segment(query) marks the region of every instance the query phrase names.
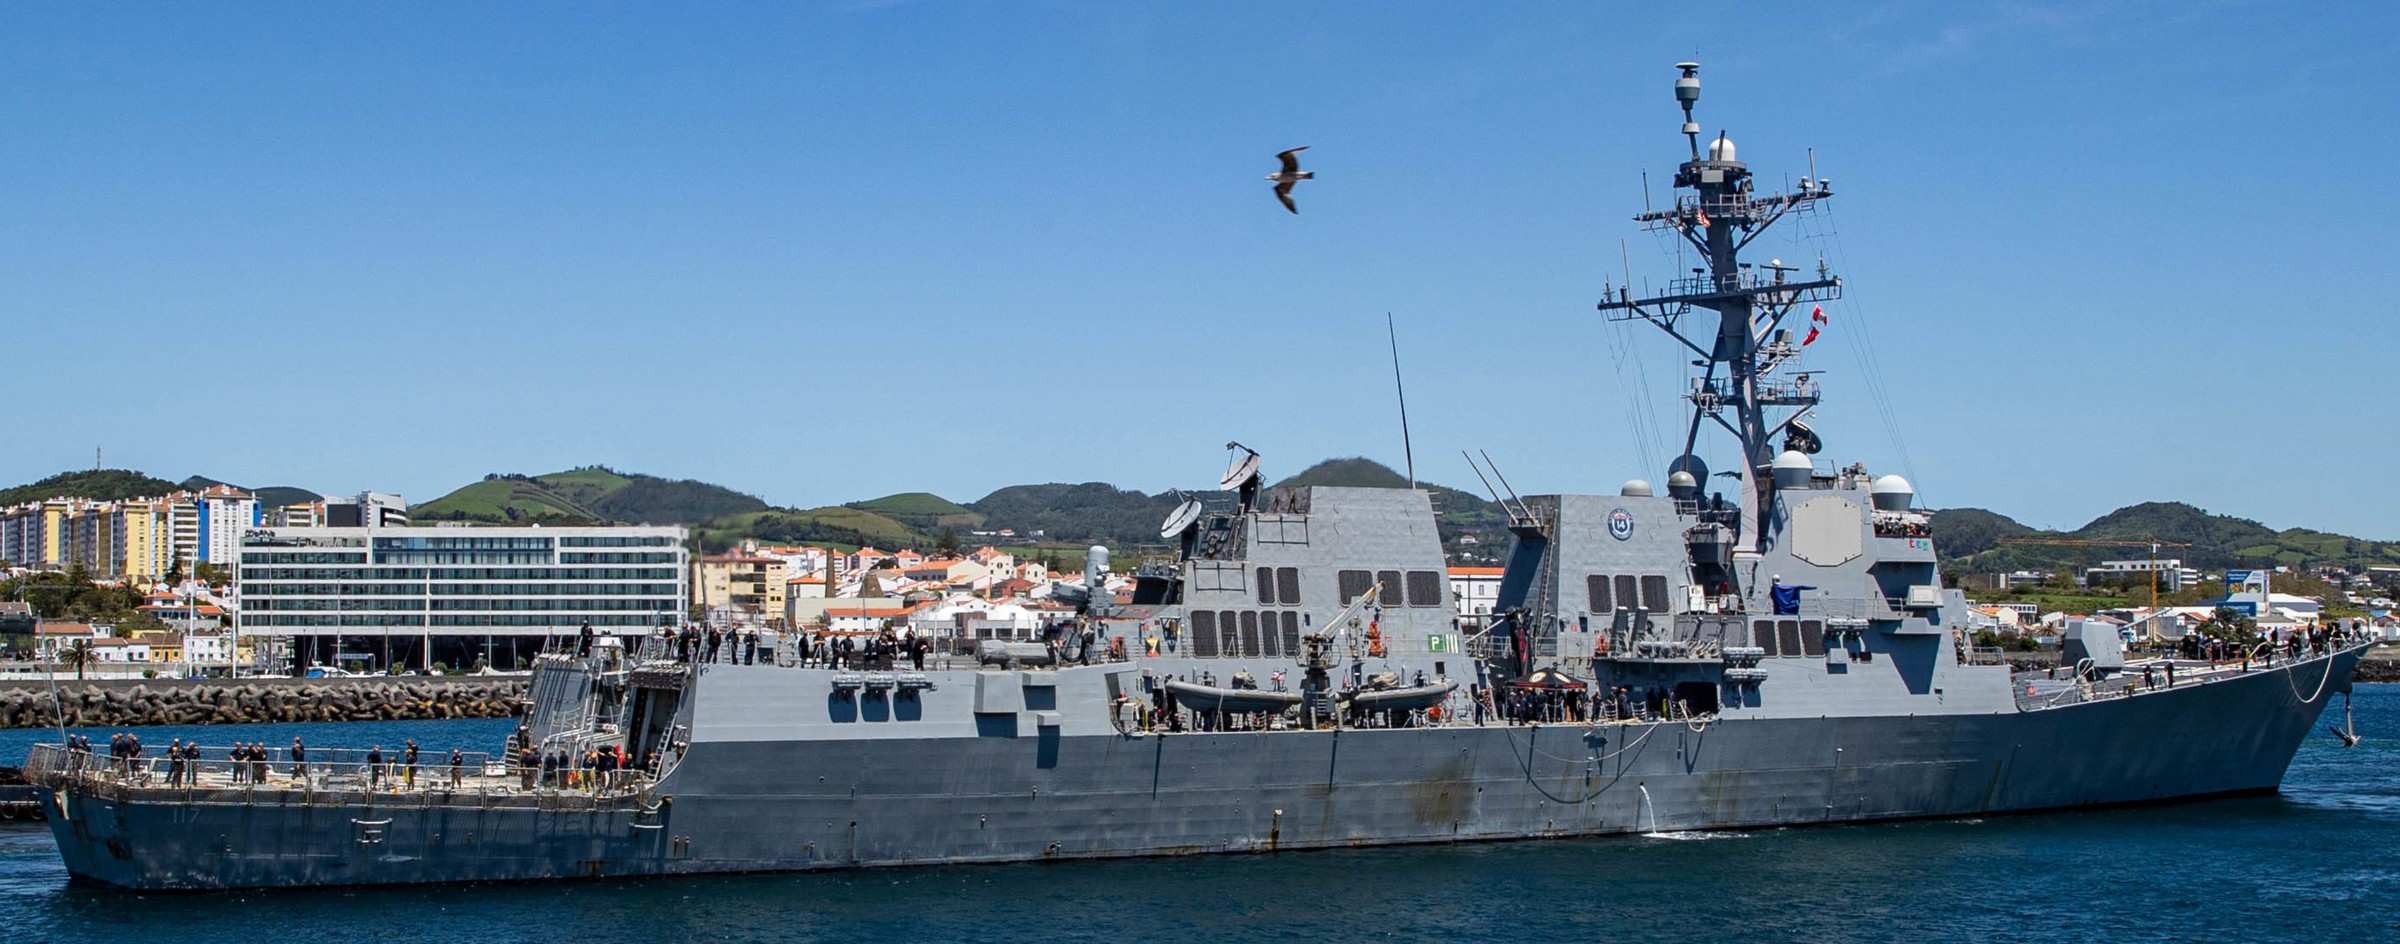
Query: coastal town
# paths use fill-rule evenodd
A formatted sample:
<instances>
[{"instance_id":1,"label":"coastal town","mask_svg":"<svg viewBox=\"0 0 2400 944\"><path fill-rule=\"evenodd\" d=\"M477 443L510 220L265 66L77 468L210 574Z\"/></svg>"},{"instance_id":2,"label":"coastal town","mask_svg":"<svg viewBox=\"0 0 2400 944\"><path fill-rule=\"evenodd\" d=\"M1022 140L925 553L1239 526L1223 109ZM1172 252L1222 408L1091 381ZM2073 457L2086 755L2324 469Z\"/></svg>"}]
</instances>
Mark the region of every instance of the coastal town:
<instances>
[{"instance_id":1,"label":"coastal town","mask_svg":"<svg viewBox=\"0 0 2400 944\"><path fill-rule=\"evenodd\" d=\"M58 497L0 509L0 579L15 592L0 602L0 675L62 674L90 678L517 674L546 643L587 631L626 635L688 625L751 634L787 632L886 637L947 652L971 652L982 640L1035 641L1076 619L1074 600L1090 595L1080 548L1030 546L1015 534L972 534L926 549L770 544L747 539L717 553L693 554L693 533L682 526L412 525L402 496L374 491L272 506L238 487L216 486L115 502ZM2108 560L2073 573L2033 571L1970 575L1964 630L1974 645L2041 653L2081 626L2106 627L2130 645L2171 646L2195 636L2239 632L2275 640L2321 627L2399 641L2400 567L2316 567L2305 576L2333 593L2307 596L2273 589L2299 576L2292 568L2204 571L2170 559ZM1503 568L1458 562L1446 574L1462 632L1473 633L1492 617ZM2145 604L2129 591L2124 605L2049 606L2087 587L2145 585L2188 603ZM1100 593L1130 605L1136 581L1127 568L1101 573Z\"/></svg>"}]
</instances>

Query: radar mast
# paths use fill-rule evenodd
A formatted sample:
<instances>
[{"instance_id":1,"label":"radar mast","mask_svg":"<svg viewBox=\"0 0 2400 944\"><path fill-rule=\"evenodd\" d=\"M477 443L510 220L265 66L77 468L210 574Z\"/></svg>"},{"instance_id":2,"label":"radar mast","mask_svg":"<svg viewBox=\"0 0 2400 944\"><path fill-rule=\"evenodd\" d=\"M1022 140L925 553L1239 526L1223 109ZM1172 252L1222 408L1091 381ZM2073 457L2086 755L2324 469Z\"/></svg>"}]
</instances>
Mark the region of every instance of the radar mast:
<instances>
[{"instance_id":1,"label":"radar mast","mask_svg":"<svg viewBox=\"0 0 2400 944\"><path fill-rule=\"evenodd\" d=\"M1759 551L1762 516L1771 497L1772 477L1765 473L1774 456L1773 437L1788 432L1814 439L1804 425L1794 426L1818 401L1818 386L1807 371L1783 379L1775 372L1800 351L1780 329L1786 317L1800 306L1839 298L1841 281L1819 265L1815 280L1792 280L1794 268L1771 262L1763 275L1738 259L1742 250L1784 215L1832 195L1827 181L1803 178L1795 192L1763 195L1753 193L1753 176L1722 131L1703 148L1693 110L1699 97L1698 62L1681 62L1674 92L1685 117L1681 129L1690 146L1690 159L1679 166L1673 184L1678 193L1671 206L1634 217L1647 230L1672 230L1693 246L1707 263L1670 283L1666 294L1636 299L1628 286L1611 287L1597 307L1613 320L1644 320L1658 327L1696 354L1705 370L1685 396L1693 405L1684 451L1675 472L1698 460L1691 458L1702 421L1713 421L1740 441L1742 455L1737 556L1755 555ZM1704 324L1686 324L1694 307L1717 313L1714 337L1692 337ZM1768 409L1789 412L1770 419Z\"/></svg>"}]
</instances>

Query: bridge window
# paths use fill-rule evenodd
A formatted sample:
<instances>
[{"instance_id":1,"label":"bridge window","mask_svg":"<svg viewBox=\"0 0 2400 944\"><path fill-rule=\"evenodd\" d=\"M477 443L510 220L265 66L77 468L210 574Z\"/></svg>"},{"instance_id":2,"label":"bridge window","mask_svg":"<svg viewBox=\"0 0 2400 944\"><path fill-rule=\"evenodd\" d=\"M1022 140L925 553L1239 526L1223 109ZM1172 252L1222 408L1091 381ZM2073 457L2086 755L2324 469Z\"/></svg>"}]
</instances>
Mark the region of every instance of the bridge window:
<instances>
[{"instance_id":1,"label":"bridge window","mask_svg":"<svg viewBox=\"0 0 2400 944\"><path fill-rule=\"evenodd\" d=\"M1760 619L1753 622L1753 644L1762 649L1766 657L1776 657L1779 653L1773 620Z\"/></svg>"},{"instance_id":2,"label":"bridge window","mask_svg":"<svg viewBox=\"0 0 2400 944\"><path fill-rule=\"evenodd\" d=\"M1804 654L1810 657L1823 657L1826 653L1824 626L1821 620L1808 619L1800 621L1799 630Z\"/></svg>"},{"instance_id":3,"label":"bridge window","mask_svg":"<svg viewBox=\"0 0 2400 944\"><path fill-rule=\"evenodd\" d=\"M1640 578L1640 586L1643 606L1653 613L1668 613L1673 611L1668 596L1668 582L1664 575L1645 575Z\"/></svg>"},{"instance_id":4,"label":"bridge window","mask_svg":"<svg viewBox=\"0 0 2400 944\"><path fill-rule=\"evenodd\" d=\"M1191 613L1190 632L1193 656L1200 658L1214 658L1217 654L1216 612L1201 610Z\"/></svg>"},{"instance_id":5,"label":"bridge window","mask_svg":"<svg viewBox=\"0 0 2400 944\"><path fill-rule=\"evenodd\" d=\"M1267 657L1277 657L1281 655L1280 639L1277 630L1276 612L1262 613L1260 630L1261 654ZM1290 611L1283 611L1283 615L1290 615Z\"/></svg>"},{"instance_id":6,"label":"bridge window","mask_svg":"<svg viewBox=\"0 0 2400 944\"><path fill-rule=\"evenodd\" d=\"M1299 624L1299 613L1292 611L1283 611L1280 618L1284 653L1298 657L1302 652Z\"/></svg>"},{"instance_id":7,"label":"bridge window","mask_svg":"<svg viewBox=\"0 0 2400 944\"><path fill-rule=\"evenodd\" d=\"M1292 567L1285 567L1276 569L1278 589L1278 602L1284 605L1298 605L1301 601L1299 571Z\"/></svg>"},{"instance_id":8,"label":"bridge window","mask_svg":"<svg viewBox=\"0 0 2400 944\"><path fill-rule=\"evenodd\" d=\"M1379 571L1376 578L1381 585L1377 603L1387 606L1405 605L1403 584L1401 572L1394 570L1389 571Z\"/></svg>"},{"instance_id":9,"label":"bridge window","mask_svg":"<svg viewBox=\"0 0 2400 944\"><path fill-rule=\"evenodd\" d=\"M1365 593L1372 585L1372 578L1369 572L1364 570L1341 570L1337 575L1340 605L1346 606Z\"/></svg>"},{"instance_id":10,"label":"bridge window","mask_svg":"<svg viewBox=\"0 0 2400 944\"><path fill-rule=\"evenodd\" d=\"M1630 575L1618 575L1613 578L1615 597L1620 607L1631 608L1636 606L1639 598L1637 578Z\"/></svg>"},{"instance_id":11,"label":"bridge window","mask_svg":"<svg viewBox=\"0 0 2400 944\"><path fill-rule=\"evenodd\" d=\"M1407 574L1407 604L1414 607L1435 607L1442 605L1445 591L1442 574L1434 571L1412 571Z\"/></svg>"},{"instance_id":12,"label":"bridge window","mask_svg":"<svg viewBox=\"0 0 2400 944\"><path fill-rule=\"evenodd\" d=\"M1589 575L1587 579L1587 592L1589 600L1589 611L1596 614L1611 614L1614 610L1613 597L1611 591L1611 579L1606 575Z\"/></svg>"},{"instance_id":13,"label":"bridge window","mask_svg":"<svg viewBox=\"0 0 2400 944\"><path fill-rule=\"evenodd\" d=\"M1238 657L1241 651L1238 630L1238 620L1235 611L1219 611L1218 627L1221 653L1224 657Z\"/></svg>"},{"instance_id":14,"label":"bridge window","mask_svg":"<svg viewBox=\"0 0 2400 944\"><path fill-rule=\"evenodd\" d=\"M1263 566L1256 569L1256 589L1259 605L1274 605L1276 601L1276 588L1275 573L1273 568Z\"/></svg>"}]
</instances>

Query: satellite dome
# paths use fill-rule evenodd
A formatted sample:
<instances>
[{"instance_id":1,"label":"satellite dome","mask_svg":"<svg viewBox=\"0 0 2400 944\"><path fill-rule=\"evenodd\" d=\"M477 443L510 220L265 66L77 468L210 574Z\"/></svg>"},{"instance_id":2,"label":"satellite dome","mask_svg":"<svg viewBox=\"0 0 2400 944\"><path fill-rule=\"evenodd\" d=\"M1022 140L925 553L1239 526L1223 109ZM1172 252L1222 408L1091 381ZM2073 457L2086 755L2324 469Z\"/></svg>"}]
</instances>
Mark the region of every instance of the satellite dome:
<instances>
[{"instance_id":1,"label":"satellite dome","mask_svg":"<svg viewBox=\"0 0 2400 944\"><path fill-rule=\"evenodd\" d=\"M1912 484L1902 476L1895 474L1887 474L1874 480L1870 487L1870 496L1876 510L1893 511L1903 511L1908 509L1913 500L1914 493Z\"/></svg>"},{"instance_id":2,"label":"satellite dome","mask_svg":"<svg viewBox=\"0 0 2400 944\"><path fill-rule=\"evenodd\" d=\"M1771 465L1773 477L1778 488L1802 488L1808 485L1813 473L1813 465L1805 454L1792 450L1785 450L1776 456Z\"/></svg>"},{"instance_id":3,"label":"satellite dome","mask_svg":"<svg viewBox=\"0 0 2400 944\"><path fill-rule=\"evenodd\" d=\"M1710 161L1733 162L1737 160L1735 144L1728 138L1720 137L1710 144L1708 153Z\"/></svg>"},{"instance_id":4,"label":"satellite dome","mask_svg":"<svg viewBox=\"0 0 2400 944\"><path fill-rule=\"evenodd\" d=\"M1654 497L1654 491L1648 480L1634 479L1626 482L1621 488L1620 495L1627 497Z\"/></svg>"},{"instance_id":5,"label":"satellite dome","mask_svg":"<svg viewBox=\"0 0 2400 944\"><path fill-rule=\"evenodd\" d=\"M1670 496L1676 499L1686 501L1697 500L1700 490L1699 480L1690 472L1678 470L1672 473L1668 480L1668 491Z\"/></svg>"}]
</instances>

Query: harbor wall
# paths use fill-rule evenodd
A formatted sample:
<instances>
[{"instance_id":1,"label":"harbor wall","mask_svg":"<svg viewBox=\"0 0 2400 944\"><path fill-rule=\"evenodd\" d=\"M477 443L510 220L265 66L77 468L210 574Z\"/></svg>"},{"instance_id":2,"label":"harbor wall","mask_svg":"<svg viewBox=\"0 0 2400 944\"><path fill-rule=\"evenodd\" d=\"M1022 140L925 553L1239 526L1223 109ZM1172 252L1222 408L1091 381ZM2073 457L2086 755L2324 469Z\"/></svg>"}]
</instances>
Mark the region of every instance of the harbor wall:
<instances>
[{"instance_id":1,"label":"harbor wall","mask_svg":"<svg viewBox=\"0 0 2400 944\"><path fill-rule=\"evenodd\" d=\"M336 721L418 720L506 717L515 714L525 691L527 679L479 677L408 677L351 679L130 680L58 681L58 703L63 703L68 725L114 726ZM52 692L45 680L0 680L0 728L46 727L57 723Z\"/></svg>"}]
</instances>

